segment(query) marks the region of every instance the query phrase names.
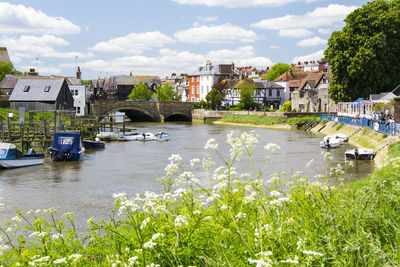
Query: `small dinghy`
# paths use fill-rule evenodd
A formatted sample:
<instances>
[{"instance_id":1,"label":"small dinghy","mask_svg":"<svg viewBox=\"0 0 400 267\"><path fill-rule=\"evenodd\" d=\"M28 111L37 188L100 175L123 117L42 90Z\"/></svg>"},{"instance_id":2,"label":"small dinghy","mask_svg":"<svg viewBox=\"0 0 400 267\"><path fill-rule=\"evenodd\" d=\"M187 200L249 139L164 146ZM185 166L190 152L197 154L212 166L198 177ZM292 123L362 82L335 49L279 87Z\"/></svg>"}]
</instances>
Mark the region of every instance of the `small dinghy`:
<instances>
[{"instance_id":1,"label":"small dinghy","mask_svg":"<svg viewBox=\"0 0 400 267\"><path fill-rule=\"evenodd\" d=\"M105 148L105 143L101 141L97 136L95 139L95 141L86 140L82 140L82 144L85 149L101 149Z\"/></svg>"},{"instance_id":2,"label":"small dinghy","mask_svg":"<svg viewBox=\"0 0 400 267\"><path fill-rule=\"evenodd\" d=\"M358 148L354 148L356 149L352 149L345 152L345 155L346 159L365 160L372 160L374 159L376 155L376 151L372 149Z\"/></svg>"},{"instance_id":3,"label":"small dinghy","mask_svg":"<svg viewBox=\"0 0 400 267\"><path fill-rule=\"evenodd\" d=\"M331 136L328 136L324 137L323 141L320 142L320 147L323 148L335 148L339 147L340 143L340 141L335 138Z\"/></svg>"},{"instance_id":4,"label":"small dinghy","mask_svg":"<svg viewBox=\"0 0 400 267\"><path fill-rule=\"evenodd\" d=\"M160 132L160 133L154 135L153 133L147 132L145 133L137 133L128 135L124 135L120 137L117 138L118 141L164 141L168 140L169 135L168 134L164 132Z\"/></svg>"},{"instance_id":5,"label":"small dinghy","mask_svg":"<svg viewBox=\"0 0 400 267\"><path fill-rule=\"evenodd\" d=\"M123 135L122 133L108 132L100 132L100 133L96 135L96 137L103 141L117 141L117 139Z\"/></svg>"},{"instance_id":6,"label":"small dinghy","mask_svg":"<svg viewBox=\"0 0 400 267\"><path fill-rule=\"evenodd\" d=\"M79 132L56 132L53 137L52 146L50 150L50 156L53 161L79 161L81 155L85 150L82 144L80 134Z\"/></svg>"},{"instance_id":7,"label":"small dinghy","mask_svg":"<svg viewBox=\"0 0 400 267\"><path fill-rule=\"evenodd\" d=\"M0 169L16 168L23 167L38 165L43 164L44 160L44 154L37 154L33 149L29 149L27 153L25 154L18 150L14 144L0 142Z\"/></svg>"},{"instance_id":8,"label":"small dinghy","mask_svg":"<svg viewBox=\"0 0 400 267\"><path fill-rule=\"evenodd\" d=\"M160 132L154 136L158 139L156 140L163 141L168 141L169 139L169 135L167 133L163 132Z\"/></svg>"}]
</instances>

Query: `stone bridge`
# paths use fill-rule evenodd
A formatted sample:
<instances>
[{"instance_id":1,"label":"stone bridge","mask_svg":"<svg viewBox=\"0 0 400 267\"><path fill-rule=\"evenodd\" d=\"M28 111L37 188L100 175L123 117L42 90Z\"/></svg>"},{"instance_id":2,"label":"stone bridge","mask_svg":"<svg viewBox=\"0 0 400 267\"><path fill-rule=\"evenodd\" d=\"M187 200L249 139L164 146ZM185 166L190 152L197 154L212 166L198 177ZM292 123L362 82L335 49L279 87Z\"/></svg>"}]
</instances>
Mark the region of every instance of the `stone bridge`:
<instances>
[{"instance_id":1,"label":"stone bridge","mask_svg":"<svg viewBox=\"0 0 400 267\"><path fill-rule=\"evenodd\" d=\"M192 121L192 114L191 110L193 103L162 101L164 102L154 102L134 100L129 100L125 101L98 101L90 104L92 115L98 116L100 120L114 112L123 112L133 121L148 121L152 122L173 121Z\"/></svg>"}]
</instances>

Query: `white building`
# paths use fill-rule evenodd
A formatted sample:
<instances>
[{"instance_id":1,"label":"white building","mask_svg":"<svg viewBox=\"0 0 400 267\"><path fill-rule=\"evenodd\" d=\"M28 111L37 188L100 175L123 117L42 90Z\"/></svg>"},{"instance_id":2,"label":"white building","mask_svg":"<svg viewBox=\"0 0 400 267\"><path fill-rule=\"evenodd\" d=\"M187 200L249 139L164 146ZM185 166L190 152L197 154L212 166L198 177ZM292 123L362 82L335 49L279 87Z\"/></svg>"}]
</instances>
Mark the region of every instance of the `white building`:
<instances>
[{"instance_id":1,"label":"white building","mask_svg":"<svg viewBox=\"0 0 400 267\"><path fill-rule=\"evenodd\" d=\"M199 82L199 86L198 90L199 100L206 100L206 95L211 91L213 86L219 82L225 79L231 79L239 77L238 73L234 70L234 64L225 64L213 65L209 60L204 67L200 67L190 76L198 76L200 80Z\"/></svg>"},{"instance_id":2,"label":"white building","mask_svg":"<svg viewBox=\"0 0 400 267\"><path fill-rule=\"evenodd\" d=\"M69 88L74 100L74 105L75 111L77 116L83 116L87 114L87 104L88 98L87 93L87 89L85 85L69 85Z\"/></svg>"}]
</instances>

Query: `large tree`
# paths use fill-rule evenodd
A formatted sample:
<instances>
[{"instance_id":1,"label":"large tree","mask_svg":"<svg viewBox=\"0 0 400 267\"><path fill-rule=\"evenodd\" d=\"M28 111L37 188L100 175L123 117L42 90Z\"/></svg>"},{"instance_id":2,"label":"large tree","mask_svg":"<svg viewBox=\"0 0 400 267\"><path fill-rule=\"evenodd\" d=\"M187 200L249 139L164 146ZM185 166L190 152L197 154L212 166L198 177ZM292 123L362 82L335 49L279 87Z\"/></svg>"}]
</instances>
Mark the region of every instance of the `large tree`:
<instances>
[{"instance_id":1,"label":"large tree","mask_svg":"<svg viewBox=\"0 0 400 267\"><path fill-rule=\"evenodd\" d=\"M147 85L141 82L137 85L136 85L128 96L128 99L135 100L139 99L150 100L152 97L153 93L147 86Z\"/></svg>"},{"instance_id":2,"label":"large tree","mask_svg":"<svg viewBox=\"0 0 400 267\"><path fill-rule=\"evenodd\" d=\"M254 98L254 92L256 88L256 84L252 81L246 81L242 83L239 88L240 96L239 107L243 109L248 109L253 106L255 105Z\"/></svg>"},{"instance_id":3,"label":"large tree","mask_svg":"<svg viewBox=\"0 0 400 267\"><path fill-rule=\"evenodd\" d=\"M276 63L276 64L272 66L270 70L263 76L264 79L272 81L277 78L284 73L290 69L295 70L295 68L294 67L284 63Z\"/></svg>"},{"instance_id":4,"label":"large tree","mask_svg":"<svg viewBox=\"0 0 400 267\"><path fill-rule=\"evenodd\" d=\"M330 96L335 102L342 101L353 101L360 97L368 98L370 93L378 93L394 89L400 82L400 0L387 1L381 0L376 0L366 4L361 8L355 10L347 16L345 20L346 24L342 30L333 33L328 42L328 47L324 54L329 63L332 79L329 92Z\"/></svg>"},{"instance_id":5,"label":"large tree","mask_svg":"<svg viewBox=\"0 0 400 267\"><path fill-rule=\"evenodd\" d=\"M177 101L179 97L177 92L175 88L171 85L168 83L165 84L161 86L156 89L156 95L160 102L161 101Z\"/></svg>"},{"instance_id":6,"label":"large tree","mask_svg":"<svg viewBox=\"0 0 400 267\"><path fill-rule=\"evenodd\" d=\"M212 88L212 89L206 96L206 98L208 106L209 107L212 109L216 109L220 107L221 107L222 101L224 97L224 95L221 91L216 88Z\"/></svg>"},{"instance_id":7,"label":"large tree","mask_svg":"<svg viewBox=\"0 0 400 267\"><path fill-rule=\"evenodd\" d=\"M6 62L0 61L0 82L2 81L6 74L22 74L22 73L16 70L13 66L11 62Z\"/></svg>"}]
</instances>

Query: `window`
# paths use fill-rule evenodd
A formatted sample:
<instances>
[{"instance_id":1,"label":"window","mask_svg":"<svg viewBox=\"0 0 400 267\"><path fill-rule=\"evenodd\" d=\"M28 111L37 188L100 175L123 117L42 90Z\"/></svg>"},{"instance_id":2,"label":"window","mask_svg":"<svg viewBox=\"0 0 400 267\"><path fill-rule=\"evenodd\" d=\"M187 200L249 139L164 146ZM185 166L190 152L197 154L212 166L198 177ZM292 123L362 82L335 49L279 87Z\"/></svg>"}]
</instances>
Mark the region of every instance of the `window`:
<instances>
[{"instance_id":1,"label":"window","mask_svg":"<svg viewBox=\"0 0 400 267\"><path fill-rule=\"evenodd\" d=\"M203 93L203 86L201 86L201 93Z\"/></svg>"},{"instance_id":2,"label":"window","mask_svg":"<svg viewBox=\"0 0 400 267\"><path fill-rule=\"evenodd\" d=\"M197 100L198 103L200 101L198 97Z\"/></svg>"},{"instance_id":3,"label":"window","mask_svg":"<svg viewBox=\"0 0 400 267\"><path fill-rule=\"evenodd\" d=\"M78 90L75 90L75 94L77 97L78 93Z\"/></svg>"},{"instance_id":4,"label":"window","mask_svg":"<svg viewBox=\"0 0 400 267\"><path fill-rule=\"evenodd\" d=\"M277 93L277 97L280 97L280 90L278 88Z\"/></svg>"},{"instance_id":5,"label":"window","mask_svg":"<svg viewBox=\"0 0 400 267\"><path fill-rule=\"evenodd\" d=\"M5 149L0 149L0 155L5 155L7 150Z\"/></svg>"},{"instance_id":6,"label":"window","mask_svg":"<svg viewBox=\"0 0 400 267\"><path fill-rule=\"evenodd\" d=\"M271 98L272 94L272 89L269 89L269 95Z\"/></svg>"},{"instance_id":7,"label":"window","mask_svg":"<svg viewBox=\"0 0 400 267\"><path fill-rule=\"evenodd\" d=\"M199 93L199 85L197 85L197 93Z\"/></svg>"},{"instance_id":8,"label":"window","mask_svg":"<svg viewBox=\"0 0 400 267\"><path fill-rule=\"evenodd\" d=\"M44 91L45 92L49 92L49 91L51 87L52 86L45 86Z\"/></svg>"},{"instance_id":9,"label":"window","mask_svg":"<svg viewBox=\"0 0 400 267\"><path fill-rule=\"evenodd\" d=\"M59 137L58 143L61 145L72 145L73 143L74 137Z\"/></svg>"},{"instance_id":10,"label":"window","mask_svg":"<svg viewBox=\"0 0 400 267\"><path fill-rule=\"evenodd\" d=\"M194 86L192 86L192 94L194 94Z\"/></svg>"},{"instance_id":11,"label":"window","mask_svg":"<svg viewBox=\"0 0 400 267\"><path fill-rule=\"evenodd\" d=\"M77 107L76 113L78 114L82 113L80 111L80 107Z\"/></svg>"},{"instance_id":12,"label":"window","mask_svg":"<svg viewBox=\"0 0 400 267\"><path fill-rule=\"evenodd\" d=\"M24 87L23 92L28 92L30 88L30 86L28 85Z\"/></svg>"},{"instance_id":13,"label":"window","mask_svg":"<svg viewBox=\"0 0 400 267\"><path fill-rule=\"evenodd\" d=\"M196 81L195 80L195 77L192 77L192 82Z\"/></svg>"},{"instance_id":14,"label":"window","mask_svg":"<svg viewBox=\"0 0 400 267\"><path fill-rule=\"evenodd\" d=\"M191 99L191 102L194 102L195 100L195 98L193 96Z\"/></svg>"}]
</instances>

